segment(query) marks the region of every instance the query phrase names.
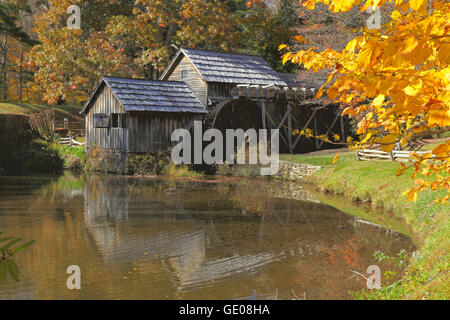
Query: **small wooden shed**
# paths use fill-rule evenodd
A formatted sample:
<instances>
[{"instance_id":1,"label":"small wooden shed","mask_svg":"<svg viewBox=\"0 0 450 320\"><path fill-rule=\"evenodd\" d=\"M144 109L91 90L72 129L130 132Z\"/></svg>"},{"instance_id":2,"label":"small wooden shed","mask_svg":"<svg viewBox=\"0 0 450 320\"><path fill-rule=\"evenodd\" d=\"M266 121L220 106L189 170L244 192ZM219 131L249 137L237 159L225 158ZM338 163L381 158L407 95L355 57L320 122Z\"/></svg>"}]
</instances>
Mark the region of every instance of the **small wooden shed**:
<instances>
[{"instance_id":1,"label":"small wooden shed","mask_svg":"<svg viewBox=\"0 0 450 320\"><path fill-rule=\"evenodd\" d=\"M86 120L86 148L90 147L136 153L163 151L172 145L171 134L177 128L191 128L194 120L202 120L207 112L198 99L185 82L103 77L99 84L85 105L83 110Z\"/></svg>"}]
</instances>

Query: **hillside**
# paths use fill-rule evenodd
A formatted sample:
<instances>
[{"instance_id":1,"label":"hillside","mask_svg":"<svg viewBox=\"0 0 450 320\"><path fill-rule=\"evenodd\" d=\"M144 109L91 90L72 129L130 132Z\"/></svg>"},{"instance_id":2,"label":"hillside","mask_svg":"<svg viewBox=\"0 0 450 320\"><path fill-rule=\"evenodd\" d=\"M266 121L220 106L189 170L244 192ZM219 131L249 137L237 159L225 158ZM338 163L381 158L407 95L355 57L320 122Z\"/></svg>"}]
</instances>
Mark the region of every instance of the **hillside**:
<instances>
[{"instance_id":1,"label":"hillside","mask_svg":"<svg viewBox=\"0 0 450 320\"><path fill-rule=\"evenodd\" d=\"M21 114L28 115L34 112L38 112L47 109L51 109L55 110L55 115L57 120L62 120L63 118L67 118L70 120L83 120L83 116L79 112L81 111L81 107L77 106L59 105L46 105L25 103L3 102L0 105L0 114Z\"/></svg>"}]
</instances>

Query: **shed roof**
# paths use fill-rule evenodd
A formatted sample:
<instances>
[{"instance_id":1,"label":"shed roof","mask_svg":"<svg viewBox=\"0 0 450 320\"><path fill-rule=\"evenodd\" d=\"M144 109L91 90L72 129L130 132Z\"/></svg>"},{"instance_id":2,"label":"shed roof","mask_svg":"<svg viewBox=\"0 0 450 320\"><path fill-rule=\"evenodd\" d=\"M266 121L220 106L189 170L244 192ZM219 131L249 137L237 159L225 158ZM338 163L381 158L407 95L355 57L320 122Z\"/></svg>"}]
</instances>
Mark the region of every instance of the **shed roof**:
<instances>
[{"instance_id":1,"label":"shed roof","mask_svg":"<svg viewBox=\"0 0 450 320\"><path fill-rule=\"evenodd\" d=\"M183 55L187 57L197 70L206 82L232 83L239 84L278 85L286 87L286 84L263 58L259 56L220 52L182 48L177 53L169 66L160 79L164 79L169 72L175 67L177 61Z\"/></svg>"},{"instance_id":2,"label":"shed roof","mask_svg":"<svg viewBox=\"0 0 450 320\"><path fill-rule=\"evenodd\" d=\"M109 87L122 106L127 111L142 111L165 112L180 112L203 113L207 112L198 99L190 89L184 82L174 81L166 81L139 79L122 78L112 77L103 77L100 83L95 90L91 97L87 102L83 110L84 114L88 111L91 102L98 91L105 85Z\"/></svg>"}]
</instances>

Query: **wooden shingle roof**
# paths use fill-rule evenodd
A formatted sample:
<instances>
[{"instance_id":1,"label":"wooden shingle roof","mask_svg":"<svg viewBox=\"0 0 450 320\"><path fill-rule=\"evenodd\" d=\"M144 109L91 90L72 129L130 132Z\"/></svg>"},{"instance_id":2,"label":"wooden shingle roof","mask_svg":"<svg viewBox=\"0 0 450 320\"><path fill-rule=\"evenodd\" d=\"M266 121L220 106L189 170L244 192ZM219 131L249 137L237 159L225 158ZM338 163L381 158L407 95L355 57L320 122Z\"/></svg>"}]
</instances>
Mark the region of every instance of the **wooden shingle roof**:
<instances>
[{"instance_id":1,"label":"wooden shingle roof","mask_svg":"<svg viewBox=\"0 0 450 320\"><path fill-rule=\"evenodd\" d=\"M286 86L286 84L263 58L258 56L229 53L192 49L182 48L177 53L171 63L160 79L164 79L167 73L171 71L182 54L187 57L201 75L205 82L264 85L273 85Z\"/></svg>"},{"instance_id":2,"label":"wooden shingle roof","mask_svg":"<svg viewBox=\"0 0 450 320\"><path fill-rule=\"evenodd\" d=\"M165 112L180 112L203 113L207 113L206 109L202 106L199 100L184 82L172 81L166 81L139 79L108 77L103 77L99 85L85 105L83 112L86 113L93 98L103 85L107 85L111 90L122 106L127 111L142 111Z\"/></svg>"}]
</instances>

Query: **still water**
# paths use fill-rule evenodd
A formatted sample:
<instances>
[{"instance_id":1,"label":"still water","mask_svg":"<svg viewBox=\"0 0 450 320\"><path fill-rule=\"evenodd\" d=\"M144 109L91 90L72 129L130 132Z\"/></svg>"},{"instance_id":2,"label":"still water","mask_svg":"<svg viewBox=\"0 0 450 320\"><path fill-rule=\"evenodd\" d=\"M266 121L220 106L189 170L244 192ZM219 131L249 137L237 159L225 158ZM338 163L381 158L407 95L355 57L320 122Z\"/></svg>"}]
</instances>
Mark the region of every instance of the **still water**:
<instances>
[{"instance_id":1,"label":"still water","mask_svg":"<svg viewBox=\"0 0 450 320\"><path fill-rule=\"evenodd\" d=\"M0 299L298 299L351 299L349 292L365 288L365 281L351 270L365 274L368 265L379 264L372 256L377 249L388 255L396 255L401 249L412 250L413 245L409 238L399 233L365 223L315 200L302 187L295 184L240 180L232 182L195 181L109 176L76 177L65 175L60 177L40 176L16 177L0 177L0 229L7 236L21 237L24 241L37 240L33 246L17 254L15 260L21 269L22 280L17 283L11 280L0 286ZM67 290L68 265L78 265L81 269L81 290Z\"/></svg>"}]
</instances>

